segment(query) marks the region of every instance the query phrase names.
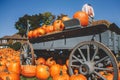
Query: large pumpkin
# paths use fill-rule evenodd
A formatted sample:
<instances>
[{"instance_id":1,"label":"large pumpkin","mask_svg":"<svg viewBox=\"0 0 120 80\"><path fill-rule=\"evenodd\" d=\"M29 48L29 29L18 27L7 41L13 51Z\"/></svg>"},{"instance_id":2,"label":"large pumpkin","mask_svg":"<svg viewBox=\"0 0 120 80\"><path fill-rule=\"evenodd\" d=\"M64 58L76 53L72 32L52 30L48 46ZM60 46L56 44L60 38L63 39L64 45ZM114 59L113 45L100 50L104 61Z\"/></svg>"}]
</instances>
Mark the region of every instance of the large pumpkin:
<instances>
[{"instance_id":1,"label":"large pumpkin","mask_svg":"<svg viewBox=\"0 0 120 80\"><path fill-rule=\"evenodd\" d=\"M12 60L14 61L10 61L7 66L8 67L8 71L14 72L15 73L20 74L21 69L20 62L16 61Z\"/></svg>"},{"instance_id":2,"label":"large pumpkin","mask_svg":"<svg viewBox=\"0 0 120 80\"><path fill-rule=\"evenodd\" d=\"M74 13L73 18L77 18L80 22L81 26L87 26L89 22L89 19L87 13L80 11L78 11Z\"/></svg>"},{"instance_id":3,"label":"large pumpkin","mask_svg":"<svg viewBox=\"0 0 120 80\"><path fill-rule=\"evenodd\" d=\"M73 73L72 77L71 75L69 80L87 80L87 78L83 75L81 74L75 75Z\"/></svg>"},{"instance_id":4,"label":"large pumpkin","mask_svg":"<svg viewBox=\"0 0 120 80\"><path fill-rule=\"evenodd\" d=\"M37 65L36 72L36 77L41 80L47 80L47 79L50 75L49 71L49 67L45 65Z\"/></svg>"},{"instance_id":5,"label":"large pumpkin","mask_svg":"<svg viewBox=\"0 0 120 80\"><path fill-rule=\"evenodd\" d=\"M55 64L51 66L50 69L50 73L53 78L55 75L59 75L61 70L61 66L59 64Z\"/></svg>"},{"instance_id":6,"label":"large pumpkin","mask_svg":"<svg viewBox=\"0 0 120 80\"><path fill-rule=\"evenodd\" d=\"M21 74L26 77L34 77L36 74L36 66L34 65L21 65Z\"/></svg>"}]
</instances>

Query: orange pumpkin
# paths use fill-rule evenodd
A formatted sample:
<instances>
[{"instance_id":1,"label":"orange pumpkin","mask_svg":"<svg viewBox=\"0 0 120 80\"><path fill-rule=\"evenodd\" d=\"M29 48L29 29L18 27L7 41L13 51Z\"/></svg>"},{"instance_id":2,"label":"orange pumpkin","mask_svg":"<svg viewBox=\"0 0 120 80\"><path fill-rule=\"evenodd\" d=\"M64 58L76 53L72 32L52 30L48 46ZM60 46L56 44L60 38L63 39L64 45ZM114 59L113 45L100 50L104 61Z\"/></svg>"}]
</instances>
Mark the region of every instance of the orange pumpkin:
<instances>
[{"instance_id":1,"label":"orange pumpkin","mask_svg":"<svg viewBox=\"0 0 120 80\"><path fill-rule=\"evenodd\" d=\"M54 30L57 31L62 31L64 29L64 25L62 21L63 20L56 20L53 22Z\"/></svg>"},{"instance_id":2,"label":"orange pumpkin","mask_svg":"<svg viewBox=\"0 0 120 80\"><path fill-rule=\"evenodd\" d=\"M0 72L1 72L7 69L5 65L0 65Z\"/></svg>"},{"instance_id":3,"label":"orange pumpkin","mask_svg":"<svg viewBox=\"0 0 120 80\"><path fill-rule=\"evenodd\" d=\"M21 65L21 74L26 77L34 77L36 74L36 66L34 65Z\"/></svg>"},{"instance_id":4,"label":"orange pumpkin","mask_svg":"<svg viewBox=\"0 0 120 80\"><path fill-rule=\"evenodd\" d=\"M46 62L46 61L43 57L39 57L36 61L35 59L35 63L38 65L47 63Z\"/></svg>"},{"instance_id":5,"label":"orange pumpkin","mask_svg":"<svg viewBox=\"0 0 120 80\"><path fill-rule=\"evenodd\" d=\"M109 73L102 76L106 76L104 77L108 80L113 80L113 76L114 78L113 74Z\"/></svg>"},{"instance_id":6,"label":"orange pumpkin","mask_svg":"<svg viewBox=\"0 0 120 80\"><path fill-rule=\"evenodd\" d=\"M0 61L1 66L2 65L6 65L6 61L7 62L5 58L1 58Z\"/></svg>"},{"instance_id":7,"label":"orange pumpkin","mask_svg":"<svg viewBox=\"0 0 120 80\"><path fill-rule=\"evenodd\" d=\"M120 80L120 69L119 72L118 77L119 75L118 80Z\"/></svg>"},{"instance_id":8,"label":"orange pumpkin","mask_svg":"<svg viewBox=\"0 0 120 80\"><path fill-rule=\"evenodd\" d=\"M61 66L59 64L55 64L51 66L50 69L50 73L53 78L55 75L59 75L60 74Z\"/></svg>"},{"instance_id":9,"label":"orange pumpkin","mask_svg":"<svg viewBox=\"0 0 120 80\"><path fill-rule=\"evenodd\" d=\"M49 67L45 65L37 65L36 72L36 77L41 80L46 80L50 75L49 71Z\"/></svg>"},{"instance_id":10,"label":"orange pumpkin","mask_svg":"<svg viewBox=\"0 0 120 80\"><path fill-rule=\"evenodd\" d=\"M48 25L42 25L41 28L45 30L47 26Z\"/></svg>"},{"instance_id":11,"label":"orange pumpkin","mask_svg":"<svg viewBox=\"0 0 120 80\"><path fill-rule=\"evenodd\" d=\"M80 22L81 26L85 26L84 27L88 25L89 21L89 19L87 13L80 11L78 11L74 13L73 18L77 18Z\"/></svg>"},{"instance_id":12,"label":"orange pumpkin","mask_svg":"<svg viewBox=\"0 0 120 80\"><path fill-rule=\"evenodd\" d=\"M52 57L48 58L46 61L46 65L50 67L55 64L56 64L55 59L54 61Z\"/></svg>"},{"instance_id":13,"label":"orange pumpkin","mask_svg":"<svg viewBox=\"0 0 120 80\"><path fill-rule=\"evenodd\" d=\"M74 74L78 75L79 72L78 69L74 69Z\"/></svg>"},{"instance_id":14,"label":"orange pumpkin","mask_svg":"<svg viewBox=\"0 0 120 80\"><path fill-rule=\"evenodd\" d=\"M34 31L33 29L32 36L34 38L38 37L38 32L36 28Z\"/></svg>"},{"instance_id":15,"label":"orange pumpkin","mask_svg":"<svg viewBox=\"0 0 120 80\"><path fill-rule=\"evenodd\" d=\"M44 35L45 34L45 30L42 28L37 28L37 35L38 37Z\"/></svg>"},{"instance_id":16,"label":"orange pumpkin","mask_svg":"<svg viewBox=\"0 0 120 80\"><path fill-rule=\"evenodd\" d=\"M66 65L61 65L62 72L63 74L67 74L67 71L68 69Z\"/></svg>"},{"instance_id":17,"label":"orange pumpkin","mask_svg":"<svg viewBox=\"0 0 120 80\"><path fill-rule=\"evenodd\" d=\"M80 74L76 75L72 74L74 75L70 76L70 80L87 80L87 79L84 75Z\"/></svg>"},{"instance_id":18,"label":"orange pumpkin","mask_svg":"<svg viewBox=\"0 0 120 80\"><path fill-rule=\"evenodd\" d=\"M71 19L67 16L63 16L61 20L64 21L70 20Z\"/></svg>"},{"instance_id":19,"label":"orange pumpkin","mask_svg":"<svg viewBox=\"0 0 120 80\"><path fill-rule=\"evenodd\" d=\"M59 75L55 75L53 78L53 80L69 80L69 75L67 74L62 74L62 70Z\"/></svg>"},{"instance_id":20,"label":"orange pumpkin","mask_svg":"<svg viewBox=\"0 0 120 80\"><path fill-rule=\"evenodd\" d=\"M32 35L33 31L32 30L28 32L28 37L29 39L33 37Z\"/></svg>"},{"instance_id":21,"label":"orange pumpkin","mask_svg":"<svg viewBox=\"0 0 120 80\"><path fill-rule=\"evenodd\" d=\"M16 74L20 74L21 70L20 62L14 61L10 61L7 66L8 70L8 71L18 73Z\"/></svg>"},{"instance_id":22,"label":"orange pumpkin","mask_svg":"<svg viewBox=\"0 0 120 80\"><path fill-rule=\"evenodd\" d=\"M20 80L20 75L16 73L12 72L0 72L0 80Z\"/></svg>"},{"instance_id":23,"label":"orange pumpkin","mask_svg":"<svg viewBox=\"0 0 120 80\"><path fill-rule=\"evenodd\" d=\"M54 31L54 29L53 25L47 25L45 31L46 29L46 33L50 33Z\"/></svg>"},{"instance_id":24,"label":"orange pumpkin","mask_svg":"<svg viewBox=\"0 0 120 80\"><path fill-rule=\"evenodd\" d=\"M66 63L67 68L69 65L69 59L67 59L65 65Z\"/></svg>"}]
</instances>

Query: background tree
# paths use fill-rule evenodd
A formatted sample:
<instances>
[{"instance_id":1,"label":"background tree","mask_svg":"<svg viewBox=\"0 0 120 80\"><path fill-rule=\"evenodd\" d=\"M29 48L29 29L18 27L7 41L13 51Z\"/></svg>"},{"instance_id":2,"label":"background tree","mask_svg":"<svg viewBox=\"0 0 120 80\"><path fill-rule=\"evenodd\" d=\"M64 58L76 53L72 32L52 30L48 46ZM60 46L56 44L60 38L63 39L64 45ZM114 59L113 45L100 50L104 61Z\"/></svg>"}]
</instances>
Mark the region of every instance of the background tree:
<instances>
[{"instance_id":1,"label":"background tree","mask_svg":"<svg viewBox=\"0 0 120 80\"><path fill-rule=\"evenodd\" d=\"M42 25L50 25L55 19L55 15L54 15L50 12L46 12L42 14L43 18L41 21L42 23Z\"/></svg>"},{"instance_id":2,"label":"background tree","mask_svg":"<svg viewBox=\"0 0 120 80\"><path fill-rule=\"evenodd\" d=\"M69 15L63 14L61 12L61 14L57 16L57 20L61 20L63 18L61 17L67 16Z\"/></svg>"},{"instance_id":3,"label":"background tree","mask_svg":"<svg viewBox=\"0 0 120 80\"><path fill-rule=\"evenodd\" d=\"M20 36L25 36L26 35L27 27L27 20L31 19L30 18L30 16L26 14L27 15L23 15L25 16L19 18L19 20L15 23L15 27L18 31L18 34L22 35Z\"/></svg>"},{"instance_id":4,"label":"background tree","mask_svg":"<svg viewBox=\"0 0 120 80\"><path fill-rule=\"evenodd\" d=\"M43 17L41 13L37 15L37 14L31 16L29 20L31 22L28 24L32 25L30 27L30 31L31 30L35 29L41 26L42 22L40 21L44 18Z\"/></svg>"},{"instance_id":5,"label":"background tree","mask_svg":"<svg viewBox=\"0 0 120 80\"><path fill-rule=\"evenodd\" d=\"M41 15L41 13L37 15L38 14L32 15L33 16L27 15L27 14L22 17L20 17L18 21L15 23L15 27L18 31L18 35L19 34L22 36L26 36L28 24L28 19L29 21L30 26L29 29L31 30L35 29L45 24L46 25L50 25L55 19L55 15L54 15L50 12L47 12L43 13Z\"/></svg>"}]
</instances>

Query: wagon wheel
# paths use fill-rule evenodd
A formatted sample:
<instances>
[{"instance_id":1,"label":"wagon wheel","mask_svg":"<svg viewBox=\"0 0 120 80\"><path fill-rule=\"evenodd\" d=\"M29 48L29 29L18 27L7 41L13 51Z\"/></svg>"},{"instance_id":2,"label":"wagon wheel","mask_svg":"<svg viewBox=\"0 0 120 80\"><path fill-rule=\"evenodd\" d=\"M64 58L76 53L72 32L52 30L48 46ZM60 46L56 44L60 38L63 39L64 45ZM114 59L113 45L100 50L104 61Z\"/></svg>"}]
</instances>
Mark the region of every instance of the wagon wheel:
<instances>
[{"instance_id":1,"label":"wagon wheel","mask_svg":"<svg viewBox=\"0 0 120 80\"><path fill-rule=\"evenodd\" d=\"M95 41L85 41L83 42L82 42L75 47L72 51L69 57L69 73L70 75L77 74L82 74L86 76L87 80L108 80L102 75L107 74L113 74L113 80L118 80L118 68L117 61L115 57L109 48L108 48L103 44L99 42ZM100 73L104 72L103 73L103 74ZM78 72L75 72L76 71Z\"/></svg>"},{"instance_id":2,"label":"wagon wheel","mask_svg":"<svg viewBox=\"0 0 120 80\"><path fill-rule=\"evenodd\" d=\"M33 47L32 46L30 42L28 41L24 43L23 43L21 47L21 56L20 54L21 60L21 64L35 64L35 60Z\"/></svg>"}]
</instances>

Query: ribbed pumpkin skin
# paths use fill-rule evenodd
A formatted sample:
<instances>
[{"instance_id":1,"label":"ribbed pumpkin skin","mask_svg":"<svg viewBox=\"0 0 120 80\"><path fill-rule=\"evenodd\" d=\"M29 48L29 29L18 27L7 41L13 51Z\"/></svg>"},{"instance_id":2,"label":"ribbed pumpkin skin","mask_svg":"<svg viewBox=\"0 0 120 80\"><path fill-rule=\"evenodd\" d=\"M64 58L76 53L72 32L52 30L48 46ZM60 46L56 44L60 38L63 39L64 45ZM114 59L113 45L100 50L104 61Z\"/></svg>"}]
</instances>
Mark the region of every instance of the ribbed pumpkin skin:
<instances>
[{"instance_id":1,"label":"ribbed pumpkin skin","mask_svg":"<svg viewBox=\"0 0 120 80\"><path fill-rule=\"evenodd\" d=\"M62 31L64 29L64 25L62 21L63 20L56 20L53 22L54 30L55 31Z\"/></svg>"},{"instance_id":2,"label":"ribbed pumpkin skin","mask_svg":"<svg viewBox=\"0 0 120 80\"><path fill-rule=\"evenodd\" d=\"M20 80L20 75L16 73L12 72L0 72L0 80Z\"/></svg>"},{"instance_id":3,"label":"ribbed pumpkin skin","mask_svg":"<svg viewBox=\"0 0 120 80\"><path fill-rule=\"evenodd\" d=\"M59 75L61 70L61 66L59 64L55 64L51 66L50 69L50 73L53 78L55 75Z\"/></svg>"},{"instance_id":4,"label":"ribbed pumpkin skin","mask_svg":"<svg viewBox=\"0 0 120 80\"><path fill-rule=\"evenodd\" d=\"M87 79L84 75L80 74L76 75L74 75L70 76L70 79L68 80L87 80Z\"/></svg>"},{"instance_id":5,"label":"ribbed pumpkin skin","mask_svg":"<svg viewBox=\"0 0 120 80\"><path fill-rule=\"evenodd\" d=\"M36 74L36 66L34 65L22 65L21 68L21 74L26 77L34 77Z\"/></svg>"},{"instance_id":6,"label":"ribbed pumpkin skin","mask_svg":"<svg viewBox=\"0 0 120 80\"><path fill-rule=\"evenodd\" d=\"M73 18L77 18L80 22L81 26L85 26L84 27L88 25L89 21L89 19L87 13L80 11L78 11L74 13Z\"/></svg>"},{"instance_id":7,"label":"ribbed pumpkin skin","mask_svg":"<svg viewBox=\"0 0 120 80\"><path fill-rule=\"evenodd\" d=\"M35 61L36 65L45 64L46 62L46 60L42 57L40 57L36 60Z\"/></svg>"},{"instance_id":8,"label":"ribbed pumpkin skin","mask_svg":"<svg viewBox=\"0 0 120 80\"><path fill-rule=\"evenodd\" d=\"M45 65L37 65L36 72L36 77L41 80L47 80L47 79L50 75L49 71L49 67Z\"/></svg>"}]
</instances>

